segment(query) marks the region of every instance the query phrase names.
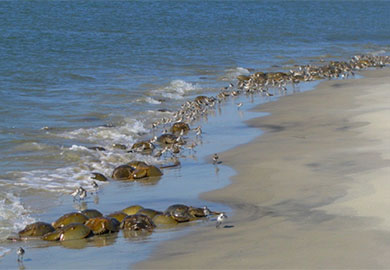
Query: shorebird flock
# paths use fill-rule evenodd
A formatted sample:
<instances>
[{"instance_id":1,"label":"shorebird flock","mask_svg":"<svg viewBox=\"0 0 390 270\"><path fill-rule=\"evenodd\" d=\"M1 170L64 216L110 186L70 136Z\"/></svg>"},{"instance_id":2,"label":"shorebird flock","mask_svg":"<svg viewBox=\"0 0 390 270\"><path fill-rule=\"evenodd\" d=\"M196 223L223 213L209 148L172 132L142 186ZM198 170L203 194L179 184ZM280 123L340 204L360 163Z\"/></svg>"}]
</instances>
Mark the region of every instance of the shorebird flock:
<instances>
[{"instance_id":1,"label":"shorebird flock","mask_svg":"<svg viewBox=\"0 0 390 270\"><path fill-rule=\"evenodd\" d=\"M135 143L129 152L136 152L151 155L160 160L162 164L167 161L173 161L173 165L165 166L166 167L180 166L179 158L183 157L182 152L188 150L190 154L195 151L196 146L202 143L203 130L201 126L190 129L190 126L203 119L207 119L209 114L214 114L219 105L229 98L243 94L252 96L256 94L267 97L272 97L276 91L286 92L288 84L293 86L302 82L327 79L342 79L354 76L356 71L371 68L381 68L390 64L390 56L359 55L353 57L348 61L332 61L326 64L320 66L312 65L303 65L297 66L287 72L257 72L248 76L244 75L238 75L235 84L231 83L227 86L221 89L216 96L198 96L192 100L185 101L177 111L168 113L168 116L163 117L154 121L151 125L152 131L152 138L148 140ZM75 200L84 200L87 195L86 190L81 186L71 194ZM189 127L177 133L173 132L172 129L175 124ZM211 161L215 165L220 163L218 154L214 154ZM126 150L127 146L115 144L115 148ZM93 181L92 188L96 191L98 188L97 183ZM243 105L243 103L236 104L238 111ZM220 216L221 222L227 216ZM194 134L190 137L189 131ZM160 136L157 135L160 130Z\"/></svg>"},{"instance_id":2,"label":"shorebird flock","mask_svg":"<svg viewBox=\"0 0 390 270\"><path fill-rule=\"evenodd\" d=\"M297 84L303 82L326 79L347 78L354 75L356 71L369 68L380 68L390 64L390 56L359 55L351 58L351 61L332 61L327 64L321 66L309 65L304 65L296 66L296 69L285 72L258 72L254 73L249 76L243 75L238 75L236 86L232 83L225 87L214 97L198 96L193 100L189 100L182 104L179 110L166 117L157 120L151 124L153 130L160 129L162 130L161 134L167 134L171 124L183 122L191 125L203 118L207 118L208 114L215 111L215 107L229 98L243 94L253 94L257 93L261 95L270 97L274 95L271 90L287 91L287 86ZM176 142L171 145L165 146L161 149L157 150L155 157L160 157L165 154L169 153L174 156L180 152L185 144L184 133L181 133ZM193 129L198 139L202 136L202 130L200 125ZM191 146L186 148L193 150L195 146L200 143L193 142ZM236 104L238 111L244 103ZM157 139L156 136L148 142L154 143Z\"/></svg>"}]
</instances>

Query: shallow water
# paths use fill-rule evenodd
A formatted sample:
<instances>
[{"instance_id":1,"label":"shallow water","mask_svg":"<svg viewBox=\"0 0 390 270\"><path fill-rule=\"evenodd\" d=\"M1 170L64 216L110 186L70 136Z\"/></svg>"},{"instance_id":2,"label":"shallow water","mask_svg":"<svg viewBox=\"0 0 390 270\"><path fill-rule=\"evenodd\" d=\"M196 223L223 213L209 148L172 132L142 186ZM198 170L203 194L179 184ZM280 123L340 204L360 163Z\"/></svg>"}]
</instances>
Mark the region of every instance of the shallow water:
<instances>
[{"instance_id":1,"label":"shallow water","mask_svg":"<svg viewBox=\"0 0 390 270\"><path fill-rule=\"evenodd\" d=\"M138 157L154 164L159 161L153 158L125 153L112 147L113 142L129 146L142 138L151 138L151 124L155 119L170 115L157 109L177 110L184 101L200 94L214 95L240 74L248 74L256 70L289 70L297 64L318 63L331 60L345 60L356 54L366 53L385 54L389 51L390 2L374 1L337 2L331 1L167 1L148 2L115 1L10 1L0 2L0 83L0 205L0 240L34 220L49 220L75 208L68 194L81 184L91 190L91 172L96 171L109 175L115 167ZM238 118L233 121L225 111L222 117L210 118L209 124L195 123L204 127L203 146L196 149L198 161L188 159L182 160L182 168L169 170L159 182L154 185L119 183L103 185L97 206L92 197L87 204L109 212L126 206L123 196L115 196L119 189L131 193L129 201L160 209L179 200L194 204L205 204L197 199L199 192L217 188L227 184L228 171L223 179L206 182L210 167L201 157L221 151L247 140L252 136ZM221 108L245 115L246 104L239 113L234 104ZM108 150L103 152L90 150L90 146L102 146ZM187 179L202 178L194 185L188 185ZM256 97L254 102L266 102L268 98ZM231 138L224 128L228 126L232 129Z\"/></svg>"}]
</instances>

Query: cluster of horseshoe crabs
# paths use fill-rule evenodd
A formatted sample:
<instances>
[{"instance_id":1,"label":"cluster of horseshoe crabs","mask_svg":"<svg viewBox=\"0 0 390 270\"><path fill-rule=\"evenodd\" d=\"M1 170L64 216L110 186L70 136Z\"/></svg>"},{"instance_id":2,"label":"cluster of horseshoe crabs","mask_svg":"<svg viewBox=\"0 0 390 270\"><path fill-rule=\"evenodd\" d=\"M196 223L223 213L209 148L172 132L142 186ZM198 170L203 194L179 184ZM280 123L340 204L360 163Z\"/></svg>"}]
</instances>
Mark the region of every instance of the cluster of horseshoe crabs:
<instances>
[{"instance_id":1,"label":"cluster of horseshoe crabs","mask_svg":"<svg viewBox=\"0 0 390 270\"><path fill-rule=\"evenodd\" d=\"M22 230L18 232L18 237L8 238L11 240L18 240L36 238L48 241L61 241L82 239L96 235L115 233L122 229L126 236L131 236L133 232L141 232L150 233L156 228L163 228L172 227L180 223L192 221L207 217L211 215L220 214L210 210L206 207L201 208L183 205L182 203L169 206L165 211L159 211L137 205L130 206L120 211L112 213L106 216L97 210L93 209L89 209L79 212L74 212L63 215L51 224L43 222L36 222L28 225Z\"/></svg>"},{"instance_id":2,"label":"cluster of horseshoe crabs","mask_svg":"<svg viewBox=\"0 0 390 270\"><path fill-rule=\"evenodd\" d=\"M226 98L244 93L249 94L259 93L263 95L271 96L270 89L273 88L285 91L287 84L296 84L305 81L310 81L323 79L342 78L346 78L351 75L354 75L354 71L373 67L380 68L390 64L390 56L359 55L353 57L348 61L332 61L326 64L320 66L310 65L297 65L295 69L287 72L256 72L250 75L238 75L236 87L232 84L228 87L223 88L216 97L198 96L193 100L189 100L182 104L180 109L175 112L171 112L169 116L163 118L155 121L152 125L153 130L158 128L162 130L162 134L151 139L138 142L132 145L130 152L134 152L153 156L159 158L164 155L166 156L175 157L184 150L184 146L191 151L198 143L194 139L190 145L185 137L191 130L190 125L199 120L206 117L210 112L214 112L216 105L224 101ZM162 175L161 171L157 167L144 164L137 166L133 164L127 164L116 167L111 178L125 180L132 180L147 177L153 177ZM201 134L200 126L195 129L197 135ZM116 144L116 148L120 147Z\"/></svg>"},{"instance_id":3,"label":"cluster of horseshoe crabs","mask_svg":"<svg viewBox=\"0 0 390 270\"><path fill-rule=\"evenodd\" d=\"M160 169L155 166L146 164L145 162L139 161L134 161L120 166L114 169L112 176L113 179L122 180L134 180L143 178L148 177L159 177L163 175L163 174Z\"/></svg>"},{"instance_id":4,"label":"cluster of horseshoe crabs","mask_svg":"<svg viewBox=\"0 0 390 270\"><path fill-rule=\"evenodd\" d=\"M294 70L287 72L257 72L248 76L242 75L237 77L238 83L222 89L216 97L199 96L182 104L180 109L169 116L155 121L152 125L153 130L159 127L163 130L162 134L151 139L138 142L132 145L130 152L153 156L159 158L164 155L173 157L182 152L184 145L189 149L196 147L196 141L188 146L186 135L191 131L190 125L207 116L210 112L214 112L216 105L222 102L229 97L244 93L249 94L257 93L271 95L270 88L274 88L285 91L287 84L295 84L305 81L310 81L322 79L343 78L354 75L354 71L373 67L378 68L390 64L390 56L378 56L364 55L362 56L355 56L349 61L334 61L322 66L307 65L299 66ZM85 238L91 236L117 232L121 229L125 232L143 232L151 232L157 227L168 227L216 214L206 208L199 208L178 204L169 207L164 211L158 211L138 206L132 206L105 216L96 210L86 210L80 213L70 213L63 216L51 224L40 222L30 224L18 233L18 238L25 238L36 237L50 241L60 241ZM116 167L111 175L112 179L125 180L134 180L146 178L161 177L163 174L159 168L141 161L135 161ZM99 173L94 173L93 179L107 181L106 177ZM114 144L114 148L123 150L127 149L126 145ZM200 126L194 129L198 137L202 132ZM106 149L95 146L94 150L101 151ZM174 165L180 164L177 160Z\"/></svg>"}]
</instances>

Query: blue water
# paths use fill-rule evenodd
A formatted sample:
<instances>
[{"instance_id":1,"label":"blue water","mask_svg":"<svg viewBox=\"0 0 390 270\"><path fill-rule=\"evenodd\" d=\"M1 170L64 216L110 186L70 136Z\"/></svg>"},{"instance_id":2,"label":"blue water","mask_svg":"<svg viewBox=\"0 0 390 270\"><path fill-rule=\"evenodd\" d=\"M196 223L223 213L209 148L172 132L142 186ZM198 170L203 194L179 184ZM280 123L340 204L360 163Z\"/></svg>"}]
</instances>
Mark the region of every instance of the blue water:
<instances>
[{"instance_id":1,"label":"blue water","mask_svg":"<svg viewBox=\"0 0 390 270\"><path fill-rule=\"evenodd\" d=\"M99 171L109 175L114 167L128 161L129 157L111 147L114 142L129 145L151 134L151 122L164 116L158 109L176 110L188 99L201 94L216 95L221 88L235 81L237 75L261 71L288 70L299 64L318 64L332 60L347 60L355 54L388 54L390 50L390 2L384 1L109 1L0 1L0 202L0 238L50 211L48 203L36 198L50 198L50 202L60 207L65 202L57 197L64 196L80 184L90 185L89 172ZM84 147L100 145L108 149L105 153L90 151ZM138 197L148 193L147 187L137 186ZM220 184L213 184L209 188L216 188ZM158 186L163 194L164 186ZM188 161L188 166L197 166Z\"/></svg>"}]
</instances>

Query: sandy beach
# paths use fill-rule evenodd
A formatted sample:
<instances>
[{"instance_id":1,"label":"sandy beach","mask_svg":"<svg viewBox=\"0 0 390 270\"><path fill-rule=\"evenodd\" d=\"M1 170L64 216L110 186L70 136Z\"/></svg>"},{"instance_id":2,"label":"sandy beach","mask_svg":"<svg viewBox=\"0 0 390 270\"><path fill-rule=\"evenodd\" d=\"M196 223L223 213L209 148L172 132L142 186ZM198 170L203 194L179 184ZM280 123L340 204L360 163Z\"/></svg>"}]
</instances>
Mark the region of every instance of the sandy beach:
<instances>
[{"instance_id":1,"label":"sandy beach","mask_svg":"<svg viewBox=\"0 0 390 270\"><path fill-rule=\"evenodd\" d=\"M248 124L253 127L262 129L266 133L249 143L220 154L220 160L237 171L237 175L232 178L232 184L223 189L201 195L207 200L224 203L233 208L234 213L225 224L225 228L216 229L214 223L197 228L190 235L164 243L156 249L155 254L148 260L136 265L135 268L232 268L293 269L336 268L340 269L363 268L388 268L390 264L390 217L387 212L390 207L389 157L390 153L390 109L389 105L390 69L362 71L363 79L333 80L320 83L316 90L284 97L277 101L261 105L255 110L270 113L269 116L253 119Z\"/></svg>"}]
</instances>

